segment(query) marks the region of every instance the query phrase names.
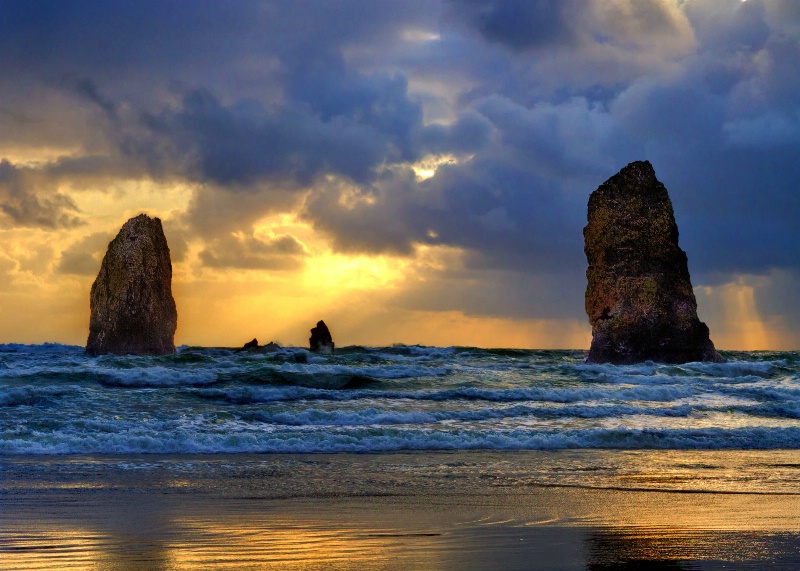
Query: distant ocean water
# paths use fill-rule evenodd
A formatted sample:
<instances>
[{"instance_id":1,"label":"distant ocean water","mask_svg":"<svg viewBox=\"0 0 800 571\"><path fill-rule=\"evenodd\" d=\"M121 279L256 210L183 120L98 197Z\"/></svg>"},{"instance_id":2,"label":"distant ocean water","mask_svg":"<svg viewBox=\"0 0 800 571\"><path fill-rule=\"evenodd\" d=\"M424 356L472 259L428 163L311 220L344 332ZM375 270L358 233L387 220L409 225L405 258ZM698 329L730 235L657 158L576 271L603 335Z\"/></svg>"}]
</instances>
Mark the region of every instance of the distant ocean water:
<instances>
[{"instance_id":1,"label":"distant ocean water","mask_svg":"<svg viewBox=\"0 0 800 571\"><path fill-rule=\"evenodd\" d=\"M630 366L584 364L584 352L397 346L377 348L345 347L333 355L315 355L298 348L286 348L274 354L258 354L211 348L181 347L176 355L161 357L85 356L82 348L55 344L0 346L0 454L207 453L273 452L370 452L407 450L692 449L800 449L800 352L722 352L728 362L667 365L648 363Z\"/></svg>"}]
</instances>

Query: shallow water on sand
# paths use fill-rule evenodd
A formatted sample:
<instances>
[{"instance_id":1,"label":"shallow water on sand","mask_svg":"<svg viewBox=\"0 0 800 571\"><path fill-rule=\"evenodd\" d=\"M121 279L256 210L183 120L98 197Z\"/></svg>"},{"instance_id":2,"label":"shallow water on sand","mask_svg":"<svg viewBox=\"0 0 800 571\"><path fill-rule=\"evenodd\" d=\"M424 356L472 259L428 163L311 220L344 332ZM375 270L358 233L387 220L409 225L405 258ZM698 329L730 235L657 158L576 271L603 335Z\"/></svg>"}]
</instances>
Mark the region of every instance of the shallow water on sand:
<instances>
[{"instance_id":1,"label":"shallow water on sand","mask_svg":"<svg viewBox=\"0 0 800 571\"><path fill-rule=\"evenodd\" d=\"M1 458L0 560L4 569L367 569L800 569L800 494L795 451L583 451L543 452L415 452L388 454L262 455L10 456ZM783 466L779 484L756 493L740 486L743 477L766 478L768 465ZM681 482L677 475L697 467L710 475Z\"/></svg>"}]
</instances>

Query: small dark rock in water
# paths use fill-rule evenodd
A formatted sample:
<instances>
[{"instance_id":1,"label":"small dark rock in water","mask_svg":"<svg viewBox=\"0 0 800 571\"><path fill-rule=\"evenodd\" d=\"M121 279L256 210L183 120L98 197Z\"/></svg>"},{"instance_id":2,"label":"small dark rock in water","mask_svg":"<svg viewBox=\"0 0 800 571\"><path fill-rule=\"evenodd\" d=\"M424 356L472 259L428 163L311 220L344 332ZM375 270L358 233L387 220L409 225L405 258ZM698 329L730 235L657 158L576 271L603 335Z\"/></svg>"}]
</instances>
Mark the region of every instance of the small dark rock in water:
<instances>
[{"instance_id":1,"label":"small dark rock in water","mask_svg":"<svg viewBox=\"0 0 800 571\"><path fill-rule=\"evenodd\" d=\"M710 339L708 327L697 318L697 306L690 280L686 253L678 246L678 231L667 189L657 180L650 162L640 161L628 165L593 192L588 202L588 225L584 228L585 252L589 266L587 270L586 311L591 322L593 338L587 360L591 362L625 364L649 360L667 363L721 360Z\"/></svg>"},{"instance_id":2,"label":"small dark rock in water","mask_svg":"<svg viewBox=\"0 0 800 571\"><path fill-rule=\"evenodd\" d=\"M330 353L334 353L334 343L330 332L324 321L320 320L315 327L311 329L311 336L309 340L310 344L310 350L314 352Z\"/></svg>"},{"instance_id":3,"label":"small dark rock in water","mask_svg":"<svg viewBox=\"0 0 800 571\"><path fill-rule=\"evenodd\" d=\"M271 341L267 344L259 347L259 351L262 352L270 353L278 351L280 349L280 345L274 342Z\"/></svg>"},{"instance_id":4,"label":"small dark rock in water","mask_svg":"<svg viewBox=\"0 0 800 571\"><path fill-rule=\"evenodd\" d=\"M89 355L114 354L159 355L175 353L174 336L177 325L177 310L171 290L172 269L169 248L159 219L142 214L127 221L109 245L97 277L91 288L90 301L90 328L86 351Z\"/></svg>"},{"instance_id":5,"label":"small dark rock in water","mask_svg":"<svg viewBox=\"0 0 800 571\"><path fill-rule=\"evenodd\" d=\"M237 349L237 352L241 352L246 351L256 353L270 353L278 351L280 346L272 341L265 345L260 346L256 338L255 338L249 342L245 343L242 348Z\"/></svg>"}]
</instances>

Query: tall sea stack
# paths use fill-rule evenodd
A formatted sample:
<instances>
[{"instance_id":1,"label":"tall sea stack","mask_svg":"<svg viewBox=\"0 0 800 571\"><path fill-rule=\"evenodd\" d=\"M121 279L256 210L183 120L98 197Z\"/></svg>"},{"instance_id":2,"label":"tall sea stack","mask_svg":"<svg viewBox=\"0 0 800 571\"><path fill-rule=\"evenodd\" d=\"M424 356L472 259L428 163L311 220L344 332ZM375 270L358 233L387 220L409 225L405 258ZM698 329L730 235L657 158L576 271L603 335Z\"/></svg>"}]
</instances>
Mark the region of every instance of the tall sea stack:
<instances>
[{"instance_id":1,"label":"tall sea stack","mask_svg":"<svg viewBox=\"0 0 800 571\"><path fill-rule=\"evenodd\" d=\"M102 263L100 271L91 289L90 299L91 317L86 351L89 355L114 354L159 355L175 353L174 336L177 325L177 312L171 289L172 269L169 248L159 219L140 214L126 222L109 246Z\"/></svg>"},{"instance_id":2,"label":"tall sea stack","mask_svg":"<svg viewBox=\"0 0 800 571\"><path fill-rule=\"evenodd\" d=\"M585 252L588 262L585 304L593 335L587 362L625 364L649 360L667 363L721 360L709 337L709 328L697 318L697 305L690 280L686 253L678 246L678 231L671 202L666 189L657 179L652 165L647 160L630 163L591 194L588 205L588 225L584 228Z\"/></svg>"}]
</instances>

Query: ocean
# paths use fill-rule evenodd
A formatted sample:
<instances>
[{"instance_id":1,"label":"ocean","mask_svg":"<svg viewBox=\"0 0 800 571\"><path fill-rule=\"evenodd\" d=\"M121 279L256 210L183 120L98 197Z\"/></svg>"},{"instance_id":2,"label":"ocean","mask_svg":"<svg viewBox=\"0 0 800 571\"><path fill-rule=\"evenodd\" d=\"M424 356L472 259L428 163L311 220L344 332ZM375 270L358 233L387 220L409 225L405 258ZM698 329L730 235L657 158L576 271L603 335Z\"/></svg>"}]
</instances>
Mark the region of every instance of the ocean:
<instances>
[{"instance_id":1,"label":"ocean","mask_svg":"<svg viewBox=\"0 0 800 571\"><path fill-rule=\"evenodd\" d=\"M383 569L595 571L639 569L736 570L800 569L800 352L724 352L726 363L588 365L582 351L491 350L463 347L346 347L331 355L311 354L297 347L266 354L187 346L168 357L86 356L80 346L46 345L0 345L0 566L11 571L115 569L143 571L275 569L286 571Z\"/></svg>"},{"instance_id":2,"label":"ocean","mask_svg":"<svg viewBox=\"0 0 800 571\"><path fill-rule=\"evenodd\" d=\"M275 353L262 354L215 348L181 347L176 354L162 357L107 356L87 358L82 347L55 344L33 345L0 345L0 454L130 454L391 452L415 450L700 449L800 449L800 352L723 352L726 363L657 364L649 362L628 366L585 364L583 352L414 346L346 347L331 355L314 354L299 348L284 348Z\"/></svg>"}]
</instances>

